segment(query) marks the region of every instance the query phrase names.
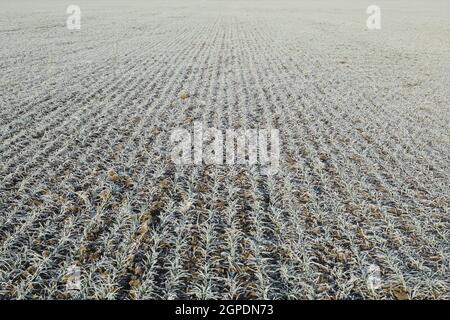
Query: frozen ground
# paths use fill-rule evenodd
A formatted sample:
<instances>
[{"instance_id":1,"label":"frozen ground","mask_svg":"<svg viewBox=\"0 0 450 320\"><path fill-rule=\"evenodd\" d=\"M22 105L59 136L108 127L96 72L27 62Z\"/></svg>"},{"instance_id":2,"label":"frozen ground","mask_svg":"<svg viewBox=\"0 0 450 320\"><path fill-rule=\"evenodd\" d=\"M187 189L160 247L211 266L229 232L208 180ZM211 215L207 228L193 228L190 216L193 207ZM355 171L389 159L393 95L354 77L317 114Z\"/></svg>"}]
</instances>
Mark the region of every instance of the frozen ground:
<instances>
[{"instance_id":1,"label":"frozen ground","mask_svg":"<svg viewBox=\"0 0 450 320\"><path fill-rule=\"evenodd\" d=\"M450 3L446 1L206 1L83 1L1 1L0 8L0 298L9 298L299 298L431 298L449 298L450 128ZM175 166L170 160L170 133L177 127L191 128L195 120L215 128L276 128L280 130L281 164L278 176L264 177L257 166ZM366 30L366 8L373 3L381 6L381 31ZM71 31L65 27L69 3L81 6L81 31ZM80 291L66 291L70 266L80 267ZM190 93L188 98L179 97L183 89ZM367 280L377 280L373 291Z\"/></svg>"}]
</instances>

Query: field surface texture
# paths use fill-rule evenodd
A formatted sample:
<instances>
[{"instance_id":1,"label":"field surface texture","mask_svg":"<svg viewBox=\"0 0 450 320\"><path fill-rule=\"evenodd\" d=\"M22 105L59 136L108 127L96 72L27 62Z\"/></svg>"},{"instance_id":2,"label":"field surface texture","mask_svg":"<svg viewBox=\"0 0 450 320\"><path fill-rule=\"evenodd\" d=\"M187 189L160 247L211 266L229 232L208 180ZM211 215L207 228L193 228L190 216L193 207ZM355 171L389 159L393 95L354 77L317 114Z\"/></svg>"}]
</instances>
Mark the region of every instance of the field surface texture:
<instances>
[{"instance_id":1,"label":"field surface texture","mask_svg":"<svg viewBox=\"0 0 450 320\"><path fill-rule=\"evenodd\" d=\"M450 3L446 1L381 1L381 30L369 30L366 26L368 1L110 1L0 1L0 298L202 299L206 298L331 299L365 299L450 298L449 279L450 147ZM266 176L257 165L176 165L171 159L171 133L179 127L192 131L195 121L216 129L279 129L280 163L277 175ZM66 8L73 3L81 8L81 30L68 30ZM68 290L73 268L79 270L79 287Z\"/></svg>"}]
</instances>

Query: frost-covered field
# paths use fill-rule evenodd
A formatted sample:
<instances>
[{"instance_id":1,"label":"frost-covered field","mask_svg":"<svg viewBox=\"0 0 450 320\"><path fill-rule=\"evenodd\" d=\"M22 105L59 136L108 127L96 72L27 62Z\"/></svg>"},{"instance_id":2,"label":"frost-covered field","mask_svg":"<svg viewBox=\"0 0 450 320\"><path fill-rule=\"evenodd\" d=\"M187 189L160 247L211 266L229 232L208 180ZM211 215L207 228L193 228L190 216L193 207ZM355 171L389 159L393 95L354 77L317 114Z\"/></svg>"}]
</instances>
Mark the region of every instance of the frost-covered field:
<instances>
[{"instance_id":1,"label":"frost-covered field","mask_svg":"<svg viewBox=\"0 0 450 320\"><path fill-rule=\"evenodd\" d=\"M245 1L0 1L0 298L112 298L121 299L218 298L321 299L336 298L449 299L450 137L450 5L448 1ZM264 176L257 165L175 165L171 159L170 133L177 128L191 129L195 121L221 130L241 128L278 128L280 135L280 165L278 175ZM72 3L81 7L81 30L66 29L66 7ZM381 7L381 30L366 30L367 7L373 3Z\"/></svg>"}]
</instances>

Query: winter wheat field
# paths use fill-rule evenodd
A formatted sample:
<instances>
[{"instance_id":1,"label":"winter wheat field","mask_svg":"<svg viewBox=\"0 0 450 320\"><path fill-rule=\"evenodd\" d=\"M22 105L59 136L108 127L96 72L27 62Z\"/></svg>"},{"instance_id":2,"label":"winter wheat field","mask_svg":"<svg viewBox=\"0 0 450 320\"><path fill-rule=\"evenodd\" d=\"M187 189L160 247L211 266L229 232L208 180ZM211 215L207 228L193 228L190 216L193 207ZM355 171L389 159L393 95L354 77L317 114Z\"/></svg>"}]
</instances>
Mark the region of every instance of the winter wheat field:
<instances>
[{"instance_id":1,"label":"winter wheat field","mask_svg":"<svg viewBox=\"0 0 450 320\"><path fill-rule=\"evenodd\" d=\"M449 299L450 137L450 2L442 0L430 1L234 1L0 1L0 299ZM183 133L177 138L192 142L192 158L197 152L194 126L222 133L233 130L239 132L277 132L278 154L269 152L276 172L265 172L261 160L250 159L251 139L246 139L246 157L242 163L226 161L174 161L175 132ZM75 4L81 11L80 28L68 28L68 7ZM369 5L380 7L380 28L368 29ZM268 151L275 151L276 141L268 139ZM206 147L222 141L215 135ZM191 144L179 152L191 153Z\"/></svg>"}]
</instances>

